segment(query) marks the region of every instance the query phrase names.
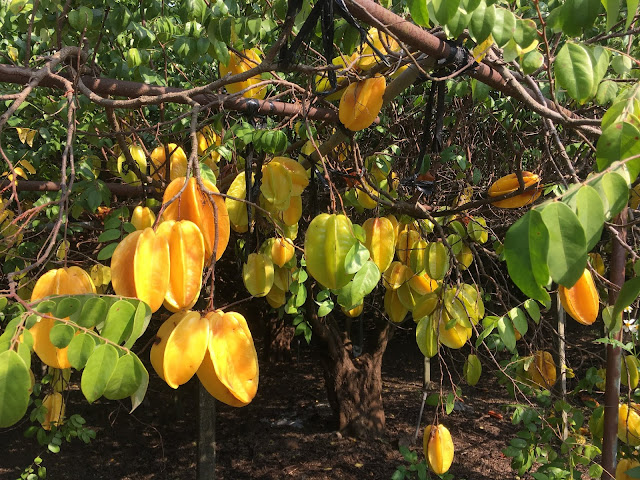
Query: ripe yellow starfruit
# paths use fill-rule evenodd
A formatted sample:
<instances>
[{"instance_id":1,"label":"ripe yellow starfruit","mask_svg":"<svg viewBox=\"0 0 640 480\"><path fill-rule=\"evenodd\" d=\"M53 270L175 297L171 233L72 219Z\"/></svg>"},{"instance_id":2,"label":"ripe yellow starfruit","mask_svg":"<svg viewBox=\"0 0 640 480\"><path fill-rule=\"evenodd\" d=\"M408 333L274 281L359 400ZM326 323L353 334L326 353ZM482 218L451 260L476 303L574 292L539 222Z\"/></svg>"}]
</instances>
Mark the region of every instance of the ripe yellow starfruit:
<instances>
[{"instance_id":1,"label":"ripe yellow starfruit","mask_svg":"<svg viewBox=\"0 0 640 480\"><path fill-rule=\"evenodd\" d=\"M561 303L566 312L573 318L580 323L584 325L590 325L594 323L597 318L599 310L599 295L591 274L589 270L585 269L582 275L579 279L572 287L568 288L560 285L558 291Z\"/></svg>"},{"instance_id":2,"label":"ripe yellow starfruit","mask_svg":"<svg viewBox=\"0 0 640 480\"><path fill-rule=\"evenodd\" d=\"M202 279L205 257L204 239L197 225L188 220L176 221L170 220L159 225L156 234L165 237L169 245L170 262L169 281L163 304L169 311L174 312L185 309L190 309L198 300L202 284Z\"/></svg>"},{"instance_id":3,"label":"ripe yellow starfruit","mask_svg":"<svg viewBox=\"0 0 640 480\"><path fill-rule=\"evenodd\" d=\"M630 405L626 404L620 404L618 414L618 426L617 435L620 440L631 446L635 447L640 445L640 405L632 402Z\"/></svg>"},{"instance_id":4,"label":"ripe yellow starfruit","mask_svg":"<svg viewBox=\"0 0 640 480\"><path fill-rule=\"evenodd\" d=\"M365 221L362 226L365 231L366 236L365 245L369 251L371 256L371 260L376 264L380 272L385 272L393 260L395 248L394 229L392 222L387 218L370 218Z\"/></svg>"},{"instance_id":5,"label":"ripe yellow starfruit","mask_svg":"<svg viewBox=\"0 0 640 480\"><path fill-rule=\"evenodd\" d=\"M197 132L198 150L198 155L202 155L213 145L219 146L222 142L222 138L209 126L205 126L200 132ZM212 151L209 156L201 160L205 164L211 168L217 176L218 172L217 164L220 159L220 152Z\"/></svg>"},{"instance_id":6,"label":"ripe yellow starfruit","mask_svg":"<svg viewBox=\"0 0 640 480\"><path fill-rule=\"evenodd\" d=\"M96 289L88 273L79 267L72 266L51 270L38 279L31 295L31 302L53 295L74 295L92 293L96 293ZM56 322L53 318L43 318L39 319L37 323L31 327L30 332L33 338L33 349L43 363L54 368L63 369L71 367L67 354L68 347L58 348L53 345L49 336L51 330Z\"/></svg>"},{"instance_id":7,"label":"ripe yellow starfruit","mask_svg":"<svg viewBox=\"0 0 640 480\"><path fill-rule=\"evenodd\" d=\"M42 404L47 410L44 421L42 423L42 427L46 430L50 430L54 426L59 426L64 423L65 409L65 403L62 394L58 392L53 392L53 393L46 395L43 400Z\"/></svg>"},{"instance_id":8,"label":"ripe yellow starfruit","mask_svg":"<svg viewBox=\"0 0 640 480\"><path fill-rule=\"evenodd\" d=\"M605 267L604 262L602 256L598 253L592 252L588 254L590 264L595 270L599 275L604 276L605 272Z\"/></svg>"},{"instance_id":9,"label":"ripe yellow starfruit","mask_svg":"<svg viewBox=\"0 0 640 480\"><path fill-rule=\"evenodd\" d=\"M211 201L208 194L200 188L196 178L192 177L187 181L185 177L179 177L170 183L163 196L163 203L166 203L180 192L186 181L186 186L178 198L165 208L163 220L190 220L199 227L205 241L206 261L210 259L213 254L215 240L217 235L216 252L216 261L222 256L228 244L230 233L230 221L225 203L216 187L206 179L201 179L204 187L212 193L213 203Z\"/></svg>"},{"instance_id":10,"label":"ripe yellow starfruit","mask_svg":"<svg viewBox=\"0 0 640 480\"><path fill-rule=\"evenodd\" d=\"M513 197L497 201L492 203L494 206L502 208L519 208L534 202L542 194L542 188L537 188ZM518 179L514 172L499 179L491 185L488 193L490 197L495 197L516 191L519 187ZM526 171L522 173L525 189L540 182L540 177L534 173Z\"/></svg>"},{"instance_id":11,"label":"ripe yellow starfruit","mask_svg":"<svg viewBox=\"0 0 640 480\"><path fill-rule=\"evenodd\" d=\"M283 166L289 173L292 181L291 194L293 196L300 196L309 183L309 177L305 168L297 161L287 157L274 157L272 162L276 162Z\"/></svg>"},{"instance_id":12,"label":"ripe yellow starfruit","mask_svg":"<svg viewBox=\"0 0 640 480\"><path fill-rule=\"evenodd\" d=\"M338 289L343 287L353 278L354 274L347 274L345 266L345 260L349 251L358 241L353 232L353 226L350 219L344 215L327 214L323 213L314 218L307 229L304 247L308 273L324 286L330 289Z\"/></svg>"},{"instance_id":13,"label":"ripe yellow starfruit","mask_svg":"<svg viewBox=\"0 0 640 480\"><path fill-rule=\"evenodd\" d=\"M356 131L363 130L372 124L378 115L382 107L383 101L383 97L386 87L386 81L384 76L377 76L362 81L350 84L345 90L340 101L339 110L339 119L349 130Z\"/></svg>"},{"instance_id":14,"label":"ripe yellow starfruit","mask_svg":"<svg viewBox=\"0 0 640 480\"><path fill-rule=\"evenodd\" d=\"M384 301L384 310L387 314L393 323L399 323L403 322L409 310L404 306L398 297L397 290L389 289L385 292Z\"/></svg>"},{"instance_id":15,"label":"ripe yellow starfruit","mask_svg":"<svg viewBox=\"0 0 640 480\"><path fill-rule=\"evenodd\" d=\"M228 65L220 64L220 77L224 77L228 74L235 75L246 72L251 69L256 67L262 62L260 55L256 49L250 49L241 51L241 56L234 52L230 52L230 57ZM255 76L246 80L225 85L227 92L233 94L246 90L242 95L244 97L257 99L261 100L265 98L266 92L266 87L253 87L262 81L259 76Z\"/></svg>"},{"instance_id":16,"label":"ripe yellow starfruit","mask_svg":"<svg viewBox=\"0 0 640 480\"><path fill-rule=\"evenodd\" d=\"M131 218L131 222L137 230L143 230L146 228L152 227L154 223L156 218L154 213L147 207L143 207L139 205L135 207L135 208Z\"/></svg>"},{"instance_id":17,"label":"ripe yellow starfruit","mask_svg":"<svg viewBox=\"0 0 640 480\"><path fill-rule=\"evenodd\" d=\"M189 381L200 367L204 359L209 341L210 319L201 316L198 312L184 310L173 314L161 325L156 335L156 340L151 348L150 355L151 364L158 375L171 387L175 389Z\"/></svg>"},{"instance_id":18,"label":"ripe yellow starfruit","mask_svg":"<svg viewBox=\"0 0 640 480\"><path fill-rule=\"evenodd\" d=\"M435 426L431 425L427 426L424 433L423 447L425 456L430 469L437 475L442 475L448 471L453 461L454 455L454 446L450 432L447 428L440 424Z\"/></svg>"},{"instance_id":19,"label":"ripe yellow starfruit","mask_svg":"<svg viewBox=\"0 0 640 480\"><path fill-rule=\"evenodd\" d=\"M410 287L416 292L418 296L422 296L435 291L439 286L437 281L429 277L429 276L426 272L421 275L413 275L409 280Z\"/></svg>"},{"instance_id":20,"label":"ripe yellow starfruit","mask_svg":"<svg viewBox=\"0 0 640 480\"><path fill-rule=\"evenodd\" d=\"M152 177L162 181L166 175L166 161L167 151L170 158L170 181L175 180L176 178L186 176L187 168L187 157L183 149L175 143L171 143L165 146L163 145L158 146L151 152L150 156L155 169L155 172Z\"/></svg>"},{"instance_id":21,"label":"ripe yellow starfruit","mask_svg":"<svg viewBox=\"0 0 640 480\"><path fill-rule=\"evenodd\" d=\"M129 170L130 166L125 164L126 157L122 153L117 160L117 170L123 180L132 185L140 185L141 183L139 177L133 169ZM130 145L129 151L138 168L142 174L147 174L147 160L143 149L139 146L135 145Z\"/></svg>"},{"instance_id":22,"label":"ripe yellow starfruit","mask_svg":"<svg viewBox=\"0 0 640 480\"><path fill-rule=\"evenodd\" d=\"M410 254L416 242L418 242L421 238L420 233L414 230L404 230L399 233L396 245L396 254L398 258L402 263L407 264L409 263Z\"/></svg>"},{"instance_id":23,"label":"ripe yellow starfruit","mask_svg":"<svg viewBox=\"0 0 640 480\"><path fill-rule=\"evenodd\" d=\"M271 246L270 253L273 263L279 267L282 267L292 259L295 254L295 249L292 241L288 239L284 238L275 238Z\"/></svg>"},{"instance_id":24,"label":"ripe yellow starfruit","mask_svg":"<svg viewBox=\"0 0 640 480\"><path fill-rule=\"evenodd\" d=\"M210 324L210 334L207 352L201 365L197 372L198 377L208 392L218 400L231 406L240 407L249 404L255 396L258 388L259 374L258 360L253 340L245 319L240 313L215 311L207 314Z\"/></svg>"},{"instance_id":25,"label":"ripe yellow starfruit","mask_svg":"<svg viewBox=\"0 0 640 480\"><path fill-rule=\"evenodd\" d=\"M545 389L549 389L556 383L556 367L551 354L546 351L536 351L532 360L525 368L525 375L532 384Z\"/></svg>"},{"instance_id":26,"label":"ripe yellow starfruit","mask_svg":"<svg viewBox=\"0 0 640 480\"><path fill-rule=\"evenodd\" d=\"M385 33L378 31L377 28L373 27L368 30L368 38L375 47L383 54L388 54L391 52L399 52L401 48L397 41ZM366 71L377 65L380 60L369 44L365 43L355 52L354 57L356 60L356 66L361 69Z\"/></svg>"},{"instance_id":27,"label":"ripe yellow starfruit","mask_svg":"<svg viewBox=\"0 0 640 480\"><path fill-rule=\"evenodd\" d=\"M393 261L384 272L383 277L383 285L388 289L395 290L401 287L407 278L412 278L412 273L409 267L398 261Z\"/></svg>"},{"instance_id":28,"label":"ripe yellow starfruit","mask_svg":"<svg viewBox=\"0 0 640 480\"><path fill-rule=\"evenodd\" d=\"M157 311L163 303L170 280L170 253L169 244L165 236L158 235L150 228L143 230L138 230L126 236L118 245L114 251L111 261L111 279L114 290L117 295L137 298L148 304L153 312Z\"/></svg>"},{"instance_id":29,"label":"ripe yellow starfruit","mask_svg":"<svg viewBox=\"0 0 640 480\"><path fill-rule=\"evenodd\" d=\"M365 304L361 303L360 304L350 309L346 309L345 307L341 307L342 312L348 317L351 318L356 318L360 316L362 314L364 305Z\"/></svg>"},{"instance_id":30,"label":"ripe yellow starfruit","mask_svg":"<svg viewBox=\"0 0 640 480\"><path fill-rule=\"evenodd\" d=\"M622 385L628 386L632 389L635 389L638 385L640 379L639 364L637 358L633 355L627 355L625 356L621 356L621 374L620 381Z\"/></svg>"},{"instance_id":31,"label":"ripe yellow starfruit","mask_svg":"<svg viewBox=\"0 0 640 480\"><path fill-rule=\"evenodd\" d=\"M224 202L228 212L231 228L238 233L244 233L248 231L248 216L246 203L238 200L234 200L234 198L241 199L246 199L246 178L244 170L238 174L232 182L227 192L228 197L226 197ZM252 214L256 210L252 207Z\"/></svg>"},{"instance_id":32,"label":"ripe yellow starfruit","mask_svg":"<svg viewBox=\"0 0 640 480\"><path fill-rule=\"evenodd\" d=\"M245 286L251 295L257 297L262 297L267 295L273 286L274 280L274 265L270 257L261 253L251 253L243 267L243 281Z\"/></svg>"},{"instance_id":33,"label":"ripe yellow starfruit","mask_svg":"<svg viewBox=\"0 0 640 480\"><path fill-rule=\"evenodd\" d=\"M427 261L425 266L425 270L429 277L435 280L441 280L445 276L449 269L449 252L442 242L438 241L429 244L427 248Z\"/></svg>"},{"instance_id":34,"label":"ripe yellow starfruit","mask_svg":"<svg viewBox=\"0 0 640 480\"><path fill-rule=\"evenodd\" d=\"M619 460L619 461L616 467L615 480L633 480L637 477L632 477L627 474L627 471L640 466L640 463L637 459L623 458Z\"/></svg>"}]
</instances>

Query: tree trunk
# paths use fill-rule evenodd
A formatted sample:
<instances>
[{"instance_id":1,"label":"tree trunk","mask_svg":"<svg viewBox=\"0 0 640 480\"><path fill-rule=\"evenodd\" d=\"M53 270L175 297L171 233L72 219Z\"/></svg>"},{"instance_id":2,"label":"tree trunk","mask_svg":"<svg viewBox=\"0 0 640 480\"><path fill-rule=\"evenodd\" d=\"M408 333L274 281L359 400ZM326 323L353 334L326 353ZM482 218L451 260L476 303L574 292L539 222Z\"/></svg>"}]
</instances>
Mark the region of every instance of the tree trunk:
<instances>
[{"instance_id":1,"label":"tree trunk","mask_svg":"<svg viewBox=\"0 0 640 480\"><path fill-rule=\"evenodd\" d=\"M269 362L290 362L292 358L291 343L294 337L295 330L294 327L287 323L282 319L275 317L269 319L265 333L265 344L266 356Z\"/></svg>"},{"instance_id":2,"label":"tree trunk","mask_svg":"<svg viewBox=\"0 0 640 480\"><path fill-rule=\"evenodd\" d=\"M381 376L382 354L364 354L355 359L351 359L344 348L345 354L336 359L329 357L325 358L324 365L324 376L330 405L337 416L339 430L344 433L359 438L372 438L382 434L385 427L385 417L382 399L382 380Z\"/></svg>"}]
</instances>

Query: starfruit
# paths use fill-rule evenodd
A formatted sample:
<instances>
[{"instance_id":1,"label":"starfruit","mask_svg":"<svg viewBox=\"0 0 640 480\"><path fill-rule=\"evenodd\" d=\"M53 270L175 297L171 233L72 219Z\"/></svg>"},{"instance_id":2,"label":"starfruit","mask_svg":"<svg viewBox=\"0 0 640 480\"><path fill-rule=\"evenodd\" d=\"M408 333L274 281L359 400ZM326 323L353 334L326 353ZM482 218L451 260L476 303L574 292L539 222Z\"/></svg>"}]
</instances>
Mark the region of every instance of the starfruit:
<instances>
[{"instance_id":1,"label":"starfruit","mask_svg":"<svg viewBox=\"0 0 640 480\"><path fill-rule=\"evenodd\" d=\"M622 385L629 386L629 388L634 389L637 387L640 379L640 373L638 369L639 366L637 358L633 355L627 355L625 356L621 356L621 374L620 381Z\"/></svg>"},{"instance_id":2,"label":"starfruit","mask_svg":"<svg viewBox=\"0 0 640 480\"><path fill-rule=\"evenodd\" d=\"M439 345L436 332L432 325L432 321L430 317L426 316L419 320L416 329L416 342L421 352L425 357L430 358L437 354Z\"/></svg>"},{"instance_id":3,"label":"starfruit","mask_svg":"<svg viewBox=\"0 0 640 480\"><path fill-rule=\"evenodd\" d=\"M146 228L152 227L154 223L156 218L154 213L147 207L143 207L139 205L135 207L135 208L131 218L131 222L137 230L143 230Z\"/></svg>"},{"instance_id":4,"label":"starfruit","mask_svg":"<svg viewBox=\"0 0 640 480\"><path fill-rule=\"evenodd\" d=\"M298 269L294 268L281 268L274 265L274 286L278 288L284 292L289 291L290 286L293 281L293 273Z\"/></svg>"},{"instance_id":5,"label":"starfruit","mask_svg":"<svg viewBox=\"0 0 640 480\"><path fill-rule=\"evenodd\" d=\"M568 288L560 285L558 291L561 303L566 312L573 318L580 323L584 325L590 325L594 323L597 318L599 310L599 295L591 274L589 270L585 269L582 275L572 287Z\"/></svg>"},{"instance_id":6,"label":"starfruit","mask_svg":"<svg viewBox=\"0 0 640 480\"><path fill-rule=\"evenodd\" d=\"M428 261L428 248L429 244L424 240L420 239L412 245L409 256L409 265L416 274L420 275L426 272L426 268Z\"/></svg>"},{"instance_id":7,"label":"starfruit","mask_svg":"<svg viewBox=\"0 0 640 480\"><path fill-rule=\"evenodd\" d=\"M462 243L460 247L460 251L454 255L461 270L466 270L470 266L474 259L472 250L467 244Z\"/></svg>"},{"instance_id":8,"label":"starfruit","mask_svg":"<svg viewBox=\"0 0 640 480\"><path fill-rule=\"evenodd\" d=\"M96 289L89 274L79 267L73 266L50 270L38 279L34 287L31 297L31 303L42 298L53 295L74 295L90 293L96 293Z\"/></svg>"},{"instance_id":9,"label":"starfruit","mask_svg":"<svg viewBox=\"0 0 640 480\"><path fill-rule=\"evenodd\" d=\"M339 110L339 118L346 128L353 131L358 131L366 128L372 124L378 115L382 107L383 101L383 97L386 87L386 81L384 76L377 76L358 82L350 84L345 90L340 101Z\"/></svg>"},{"instance_id":10,"label":"starfruit","mask_svg":"<svg viewBox=\"0 0 640 480\"><path fill-rule=\"evenodd\" d=\"M640 184L638 184L632 189L631 190L631 194L629 204L632 209L637 209L640 205Z\"/></svg>"},{"instance_id":11,"label":"starfruit","mask_svg":"<svg viewBox=\"0 0 640 480\"><path fill-rule=\"evenodd\" d=\"M384 310L387 314L393 323L399 323L403 322L409 310L405 307L399 299L397 294L397 290L389 289L385 292L384 301Z\"/></svg>"},{"instance_id":12,"label":"starfruit","mask_svg":"<svg viewBox=\"0 0 640 480\"><path fill-rule=\"evenodd\" d=\"M472 329L471 324L465 312L460 308L455 308L450 311L446 307L442 307L435 310L433 316L433 325L437 330L439 342L448 347L454 349L462 348L472 335Z\"/></svg>"},{"instance_id":13,"label":"starfruit","mask_svg":"<svg viewBox=\"0 0 640 480\"><path fill-rule=\"evenodd\" d=\"M640 463L637 459L623 458L618 461L616 468L615 476L615 480L634 480L638 477L635 474L633 477L628 475L626 472L634 468L640 467Z\"/></svg>"},{"instance_id":14,"label":"starfruit","mask_svg":"<svg viewBox=\"0 0 640 480\"><path fill-rule=\"evenodd\" d=\"M212 193L214 204L210 199L208 194L201 190L196 178L192 177L187 181L185 177L179 177L170 183L163 196L163 203L166 203L180 192L186 181L186 186L178 198L165 208L163 220L190 220L200 228L205 243L206 261L213 255L215 241L217 236L216 250L216 260L220 259L226 248L229 240L230 232L229 216L225 204L216 187L206 179L201 179L204 187Z\"/></svg>"},{"instance_id":15,"label":"starfruit","mask_svg":"<svg viewBox=\"0 0 640 480\"><path fill-rule=\"evenodd\" d=\"M335 66L344 67L336 72L337 81L338 89L347 83L347 79L344 73L347 66L345 62L349 60L349 58L343 56L340 56L333 58L332 63ZM321 93L326 92L332 89L332 87L330 83L327 75L316 75L314 78L315 88L316 92Z\"/></svg>"},{"instance_id":16,"label":"starfruit","mask_svg":"<svg viewBox=\"0 0 640 480\"><path fill-rule=\"evenodd\" d=\"M276 212L276 220L281 223L283 227L291 227L297 224L300 219L302 215L302 201L301 196L297 195L292 195L289 200L289 206L284 210Z\"/></svg>"},{"instance_id":17,"label":"starfruit","mask_svg":"<svg viewBox=\"0 0 640 480\"><path fill-rule=\"evenodd\" d=\"M387 218L370 218L365 221L362 226L366 233L365 245L369 251L371 256L371 260L376 264L380 272L385 272L393 260L395 249L395 234L392 222Z\"/></svg>"},{"instance_id":18,"label":"starfruit","mask_svg":"<svg viewBox=\"0 0 640 480\"><path fill-rule=\"evenodd\" d=\"M242 201L233 199L235 198L243 200L246 199L246 178L244 170L238 174L232 182L227 192L227 196L224 201L227 209L231 228L238 233L245 233L248 229L248 221L247 204ZM252 207L252 215L256 208Z\"/></svg>"},{"instance_id":19,"label":"starfruit","mask_svg":"<svg viewBox=\"0 0 640 480\"><path fill-rule=\"evenodd\" d=\"M309 177L305 168L297 161L287 157L274 157L271 162L276 162L283 166L289 173L292 181L291 194L293 196L300 196L309 183Z\"/></svg>"},{"instance_id":20,"label":"starfruit","mask_svg":"<svg viewBox=\"0 0 640 480\"><path fill-rule=\"evenodd\" d=\"M454 455L454 446L450 432L447 428L440 424L434 426L430 425L426 427L424 434L423 448L426 459L430 469L437 475L442 475L448 471L453 461Z\"/></svg>"},{"instance_id":21,"label":"starfruit","mask_svg":"<svg viewBox=\"0 0 640 480\"><path fill-rule=\"evenodd\" d=\"M442 242L437 241L429 244L427 250L427 262L425 266L425 270L429 277L435 280L441 280L445 276L449 269L449 252Z\"/></svg>"},{"instance_id":22,"label":"starfruit","mask_svg":"<svg viewBox=\"0 0 640 480\"><path fill-rule=\"evenodd\" d=\"M617 435L620 440L631 446L636 447L640 445L640 405L632 402L629 404L620 404L618 414L618 426Z\"/></svg>"},{"instance_id":23,"label":"starfruit","mask_svg":"<svg viewBox=\"0 0 640 480\"><path fill-rule=\"evenodd\" d=\"M79 267L73 266L50 270L37 280L31 296L31 303L48 296L55 295L74 295L92 293L96 293L96 289L88 273ZM66 369L71 367L67 354L68 347L58 348L50 341L50 333L57 321L52 318L41 317L30 329L33 339L33 349L43 363L51 367L62 369Z\"/></svg>"},{"instance_id":24,"label":"starfruit","mask_svg":"<svg viewBox=\"0 0 640 480\"><path fill-rule=\"evenodd\" d=\"M439 301L438 295L434 293L428 293L418 298L412 312L413 317L416 322L425 317L432 315L438 305Z\"/></svg>"},{"instance_id":25,"label":"starfruit","mask_svg":"<svg viewBox=\"0 0 640 480\"><path fill-rule=\"evenodd\" d=\"M369 30L367 35L372 44L383 54L388 54L391 52L398 52L401 50L400 46L396 40L385 33L381 32L376 28L372 26ZM356 59L356 66L361 69L366 71L372 68L378 64L379 59L369 44L365 43L359 48L354 55Z\"/></svg>"},{"instance_id":26,"label":"starfruit","mask_svg":"<svg viewBox=\"0 0 640 480\"><path fill-rule=\"evenodd\" d=\"M50 430L53 426L57 427L64 423L65 407L64 397L58 392L54 392L45 396L42 402L42 404L47 410L42 426L46 430Z\"/></svg>"},{"instance_id":27,"label":"starfruit","mask_svg":"<svg viewBox=\"0 0 640 480\"><path fill-rule=\"evenodd\" d=\"M222 139L216 132L212 130L210 126L206 126L199 132L197 132L197 138L198 146L197 151L200 156L204 154L210 147L214 145L218 146L222 144ZM217 163L220 161L221 154L213 150L208 157L202 160L202 162L211 168L215 172L217 168Z\"/></svg>"},{"instance_id":28,"label":"starfruit","mask_svg":"<svg viewBox=\"0 0 640 480\"><path fill-rule=\"evenodd\" d=\"M295 254L295 249L292 241L288 239L284 238L276 238L273 242L270 249L270 253L273 263L279 267L282 267L292 259Z\"/></svg>"},{"instance_id":29,"label":"starfruit","mask_svg":"<svg viewBox=\"0 0 640 480\"><path fill-rule=\"evenodd\" d=\"M463 367L463 371L464 377L468 384L474 387L478 382L482 372L482 366L480 361L478 357L473 354L469 354L465 362Z\"/></svg>"},{"instance_id":30,"label":"starfruit","mask_svg":"<svg viewBox=\"0 0 640 480\"><path fill-rule=\"evenodd\" d=\"M215 311L207 314L210 324L210 332L207 352L197 374L205 389L218 400L231 406L240 407L246 405L251 402L257 392L259 377L259 371L258 360L253 340L245 319L240 313Z\"/></svg>"},{"instance_id":31,"label":"starfruit","mask_svg":"<svg viewBox=\"0 0 640 480\"><path fill-rule=\"evenodd\" d=\"M274 281L274 265L270 257L261 253L251 253L243 267L243 281L247 289L252 296L259 297L266 296L272 288Z\"/></svg>"},{"instance_id":32,"label":"starfruit","mask_svg":"<svg viewBox=\"0 0 640 480\"><path fill-rule=\"evenodd\" d=\"M412 250L415 243L421 239L420 233L414 230L404 230L399 233L398 238L396 244L396 254L398 258L402 263L407 264L409 263L410 254Z\"/></svg>"},{"instance_id":33,"label":"starfruit","mask_svg":"<svg viewBox=\"0 0 640 480\"><path fill-rule=\"evenodd\" d=\"M153 174L153 178L160 180L165 178L166 174L166 165L167 151L170 159L169 165L170 179L172 181L179 177L185 177L187 170L187 157L183 149L175 143L171 143L165 146L163 145L158 146L152 151L150 155L155 171Z\"/></svg>"},{"instance_id":34,"label":"starfruit","mask_svg":"<svg viewBox=\"0 0 640 480\"><path fill-rule=\"evenodd\" d=\"M348 317L351 318L356 318L360 316L362 314L364 305L365 304L361 303L360 304L351 309L346 309L345 307L341 307L342 312Z\"/></svg>"},{"instance_id":35,"label":"starfruit","mask_svg":"<svg viewBox=\"0 0 640 480\"><path fill-rule=\"evenodd\" d=\"M343 215L329 214L323 213L314 218L307 229L304 249L308 273L314 277L323 286L330 289L338 289L344 287L355 275L347 273L345 267L345 260L349 251L358 242L353 232L353 226L349 218Z\"/></svg>"},{"instance_id":36,"label":"starfruit","mask_svg":"<svg viewBox=\"0 0 640 480\"><path fill-rule=\"evenodd\" d=\"M383 277L383 285L388 289L395 290L399 288L404 283L406 279L411 277L412 273L409 267L405 265L398 261L393 261L389 266L384 272ZM408 270L409 274L406 274Z\"/></svg>"},{"instance_id":37,"label":"starfruit","mask_svg":"<svg viewBox=\"0 0 640 480\"><path fill-rule=\"evenodd\" d=\"M483 218L471 218L469 222L467 223L466 230L470 238L474 241L481 244L485 243L488 239L488 232L486 220Z\"/></svg>"},{"instance_id":38,"label":"starfruit","mask_svg":"<svg viewBox=\"0 0 640 480\"><path fill-rule=\"evenodd\" d=\"M169 256L170 260L169 281L163 304L169 311L174 312L193 307L198 299L202 285L202 279L205 256L204 240L199 228L192 222L187 220L177 221L170 220L162 223L158 228L156 234L165 237L169 245Z\"/></svg>"},{"instance_id":39,"label":"starfruit","mask_svg":"<svg viewBox=\"0 0 640 480\"><path fill-rule=\"evenodd\" d=\"M189 381L198 370L203 362L209 341L210 325L209 319L201 316L198 312L184 310L173 314L161 325L156 335L156 340L151 348L150 355L151 364L158 375L171 387L175 389Z\"/></svg>"},{"instance_id":40,"label":"starfruit","mask_svg":"<svg viewBox=\"0 0 640 480\"><path fill-rule=\"evenodd\" d=\"M422 296L435 291L438 287L438 282L429 277L426 272L421 275L413 275L409 280L410 288L415 291L418 296Z\"/></svg>"},{"instance_id":41,"label":"starfruit","mask_svg":"<svg viewBox=\"0 0 640 480\"><path fill-rule=\"evenodd\" d=\"M602 256L598 253L592 252L588 254L590 264L599 275L604 276L605 272L605 267L604 262Z\"/></svg>"},{"instance_id":42,"label":"starfruit","mask_svg":"<svg viewBox=\"0 0 640 480\"><path fill-rule=\"evenodd\" d=\"M168 287L170 279L170 253L169 244L165 236L158 235L150 228L134 231L128 235L118 244L112 256L111 265L112 285L116 294L121 296L138 298L148 304L153 312L157 311L163 303Z\"/></svg>"},{"instance_id":43,"label":"starfruit","mask_svg":"<svg viewBox=\"0 0 640 480\"><path fill-rule=\"evenodd\" d=\"M290 171L280 162L273 160L262 167L262 178L260 190L265 200L274 206L279 211L285 210L289 207L290 199L292 195L293 185L292 177Z\"/></svg>"},{"instance_id":44,"label":"starfruit","mask_svg":"<svg viewBox=\"0 0 640 480\"><path fill-rule=\"evenodd\" d=\"M266 294L266 299L268 303L272 308L276 309L284 305L286 301L286 297L285 290L279 287L274 280L274 284L267 295Z\"/></svg>"},{"instance_id":45,"label":"starfruit","mask_svg":"<svg viewBox=\"0 0 640 480\"><path fill-rule=\"evenodd\" d=\"M519 208L534 202L542 193L542 188L537 188L513 197L497 201L492 203L494 206L502 208ZM520 188L516 174L512 173L499 179L491 185L488 193L490 197L495 197L514 192ZM525 189L540 182L539 176L530 172L522 172Z\"/></svg>"},{"instance_id":46,"label":"starfruit","mask_svg":"<svg viewBox=\"0 0 640 480\"><path fill-rule=\"evenodd\" d=\"M549 389L556 383L556 367L551 354L546 351L536 351L532 360L525 368L525 375L533 384L545 389Z\"/></svg>"},{"instance_id":47,"label":"starfruit","mask_svg":"<svg viewBox=\"0 0 640 480\"><path fill-rule=\"evenodd\" d=\"M133 169L129 170L131 166L125 164L126 157L122 153L117 160L117 170L123 180L132 185L140 185L141 183L139 178ZM130 145L129 151L138 168L142 174L146 174L147 170L147 160L143 149L136 145Z\"/></svg>"},{"instance_id":48,"label":"starfruit","mask_svg":"<svg viewBox=\"0 0 640 480\"><path fill-rule=\"evenodd\" d=\"M243 50L240 56L234 52L229 52L230 57L228 65L220 63L219 67L220 71L220 77L224 77L228 74L235 75L246 72L251 69L257 67L262 61L258 52L255 48L250 50ZM229 94L234 94L244 90L242 96L248 98L252 98L261 100L265 98L266 92L266 86L254 87L261 81L260 76L254 76L246 80L225 85L225 88Z\"/></svg>"}]
</instances>

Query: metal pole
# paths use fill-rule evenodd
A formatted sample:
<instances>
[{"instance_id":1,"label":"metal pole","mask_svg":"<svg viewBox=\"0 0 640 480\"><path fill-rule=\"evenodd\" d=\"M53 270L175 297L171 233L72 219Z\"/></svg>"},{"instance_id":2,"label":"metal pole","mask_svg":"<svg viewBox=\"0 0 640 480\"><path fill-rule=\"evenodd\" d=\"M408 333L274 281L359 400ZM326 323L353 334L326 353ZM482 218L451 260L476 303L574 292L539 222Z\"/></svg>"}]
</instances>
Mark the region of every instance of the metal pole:
<instances>
[{"instance_id":1,"label":"metal pole","mask_svg":"<svg viewBox=\"0 0 640 480\"><path fill-rule=\"evenodd\" d=\"M215 400L207 391L201 383L199 383L198 406L198 450L197 473L197 480L215 480Z\"/></svg>"}]
</instances>

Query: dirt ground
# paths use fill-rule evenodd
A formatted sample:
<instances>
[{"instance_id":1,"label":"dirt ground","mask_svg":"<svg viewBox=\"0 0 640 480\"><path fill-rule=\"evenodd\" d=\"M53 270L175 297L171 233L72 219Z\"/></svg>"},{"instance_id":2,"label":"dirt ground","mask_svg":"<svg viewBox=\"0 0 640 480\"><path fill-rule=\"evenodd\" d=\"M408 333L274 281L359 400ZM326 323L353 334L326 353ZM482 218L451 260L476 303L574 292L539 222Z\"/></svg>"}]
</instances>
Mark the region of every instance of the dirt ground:
<instances>
[{"instance_id":1,"label":"dirt ground","mask_svg":"<svg viewBox=\"0 0 640 480\"><path fill-rule=\"evenodd\" d=\"M434 407L425 406L417 442L412 444L422 398L423 358L416 345L413 331L400 329L391 342L384 359L383 374L387 428L385 437L366 442L337 434L323 384L321 368L312 347L294 342L294 361L287 363L269 364L261 358L260 386L257 396L249 406L239 409L217 403L216 428L216 478L230 480L253 479L390 479L398 465L406 464L398 449L399 445L407 445L421 456L422 430L434 418ZM81 413L98 436L89 446L77 441L63 445L60 454L50 454L34 440L21 436L29 420L0 432L0 479L15 479L40 454L51 479L133 480L150 479L195 479L197 455L197 379L174 392L152 372L146 401L132 415L128 414L128 402L112 402L102 399L89 406L77 389L71 392L67 413ZM487 374L482 388L464 387L464 404L441 421L451 430L455 445L455 461L450 471L456 479L489 480L515 477L507 460L500 451L516 433L507 415L497 419L490 411L499 413L509 401L504 390ZM439 375L439 368L433 365L433 375Z\"/></svg>"}]
</instances>

